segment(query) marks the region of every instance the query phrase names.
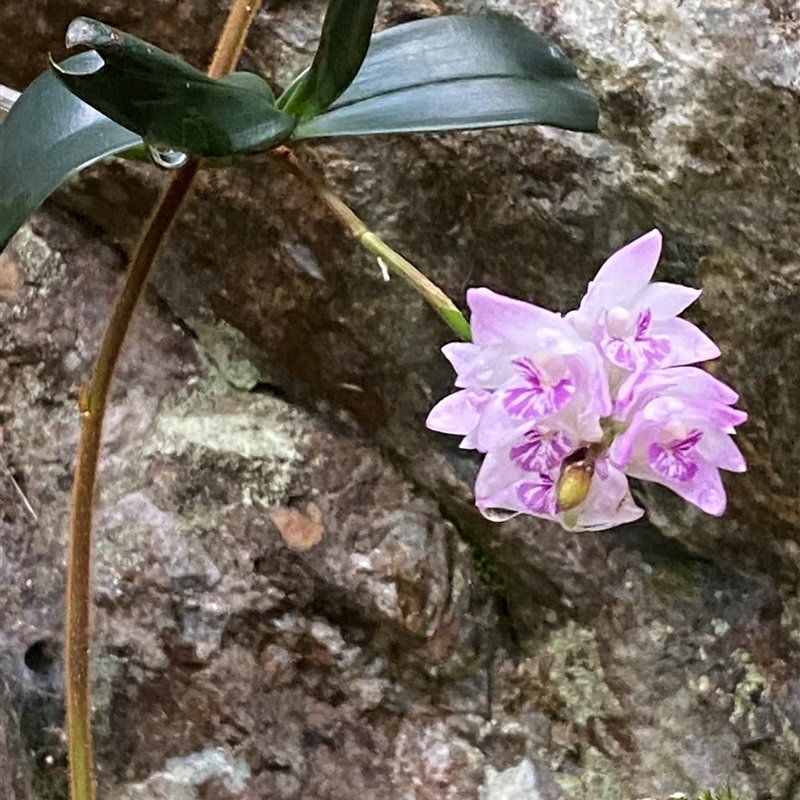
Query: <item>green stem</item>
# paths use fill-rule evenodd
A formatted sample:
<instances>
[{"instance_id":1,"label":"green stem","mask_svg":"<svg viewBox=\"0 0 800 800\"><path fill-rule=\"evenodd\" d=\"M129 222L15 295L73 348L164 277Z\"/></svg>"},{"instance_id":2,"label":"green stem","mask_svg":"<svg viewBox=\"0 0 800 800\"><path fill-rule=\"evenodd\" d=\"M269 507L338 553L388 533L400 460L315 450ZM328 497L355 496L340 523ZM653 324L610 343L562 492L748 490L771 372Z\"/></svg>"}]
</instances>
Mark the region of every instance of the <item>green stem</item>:
<instances>
[{"instance_id":1,"label":"green stem","mask_svg":"<svg viewBox=\"0 0 800 800\"><path fill-rule=\"evenodd\" d=\"M190 190L200 166L200 160L193 159L171 176L134 250L124 286L115 305L102 342L90 384L82 389L80 399L82 426L74 479L67 573L65 653L65 674L70 793L71 800L95 800L95 782L92 749L90 678L91 608L91 540L95 487L103 424L111 382L134 311L141 297L158 254ZM208 72L213 77L224 75L234 68L243 48L247 32L260 4L260 0L236 0L228 16Z\"/></svg>"},{"instance_id":2,"label":"green stem","mask_svg":"<svg viewBox=\"0 0 800 800\"><path fill-rule=\"evenodd\" d=\"M325 202L340 222L365 249L379 257L390 270L410 284L434 309L452 330L464 341L471 341L470 326L463 315L448 296L435 284L406 259L394 250L369 229L366 225L323 180L305 169L299 162L293 152L285 147L274 149L271 154L286 170L297 177Z\"/></svg>"}]
</instances>

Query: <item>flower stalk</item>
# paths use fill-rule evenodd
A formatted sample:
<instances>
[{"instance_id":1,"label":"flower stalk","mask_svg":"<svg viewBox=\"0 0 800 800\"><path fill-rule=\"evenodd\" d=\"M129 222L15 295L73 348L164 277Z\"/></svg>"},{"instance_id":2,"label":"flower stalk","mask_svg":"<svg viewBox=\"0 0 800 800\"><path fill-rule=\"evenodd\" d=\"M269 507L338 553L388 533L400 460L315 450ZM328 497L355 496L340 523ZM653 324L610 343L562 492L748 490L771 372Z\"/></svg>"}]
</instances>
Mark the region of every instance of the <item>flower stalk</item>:
<instances>
[{"instance_id":1,"label":"flower stalk","mask_svg":"<svg viewBox=\"0 0 800 800\"><path fill-rule=\"evenodd\" d=\"M95 488L104 419L111 382L134 311L142 295L156 259L189 193L200 166L200 160L192 159L182 168L173 173L141 235L130 262L125 283L115 305L101 345L91 382L82 388L79 403L82 419L81 434L74 478L67 571L65 657L67 736L69 755L69 780L71 800L95 800L95 782L91 728L90 667L91 621L91 541ZM260 0L236 0L228 16L208 71L210 77L219 77L233 70L241 53L247 33L260 4Z\"/></svg>"},{"instance_id":2,"label":"flower stalk","mask_svg":"<svg viewBox=\"0 0 800 800\"><path fill-rule=\"evenodd\" d=\"M280 147L270 153L288 172L298 178L326 203L336 217L350 234L368 251L379 258L394 273L411 285L463 341L472 341L469 323L451 299L435 284L406 259L377 236L322 179L305 169L290 148Z\"/></svg>"}]
</instances>

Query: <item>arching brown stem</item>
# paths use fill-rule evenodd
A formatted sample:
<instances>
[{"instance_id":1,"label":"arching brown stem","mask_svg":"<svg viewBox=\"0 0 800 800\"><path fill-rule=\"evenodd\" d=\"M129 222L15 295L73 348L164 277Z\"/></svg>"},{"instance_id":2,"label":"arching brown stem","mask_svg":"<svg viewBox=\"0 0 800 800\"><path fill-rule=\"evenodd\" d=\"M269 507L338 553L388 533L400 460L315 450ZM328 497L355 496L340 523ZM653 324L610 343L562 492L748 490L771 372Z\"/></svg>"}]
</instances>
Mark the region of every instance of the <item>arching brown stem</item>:
<instances>
[{"instance_id":1,"label":"arching brown stem","mask_svg":"<svg viewBox=\"0 0 800 800\"><path fill-rule=\"evenodd\" d=\"M103 424L111 382L133 314L146 285L156 259L188 194L201 164L196 158L171 176L134 249L123 288L116 302L101 345L91 382L81 392L80 405L82 428L74 479L67 574L65 664L70 793L72 800L95 800L95 781L92 750L90 678L91 613L91 542L95 488ZM240 55L250 26L260 4L260 0L235 0L221 35L208 72L211 77L219 77L233 70Z\"/></svg>"}]
</instances>

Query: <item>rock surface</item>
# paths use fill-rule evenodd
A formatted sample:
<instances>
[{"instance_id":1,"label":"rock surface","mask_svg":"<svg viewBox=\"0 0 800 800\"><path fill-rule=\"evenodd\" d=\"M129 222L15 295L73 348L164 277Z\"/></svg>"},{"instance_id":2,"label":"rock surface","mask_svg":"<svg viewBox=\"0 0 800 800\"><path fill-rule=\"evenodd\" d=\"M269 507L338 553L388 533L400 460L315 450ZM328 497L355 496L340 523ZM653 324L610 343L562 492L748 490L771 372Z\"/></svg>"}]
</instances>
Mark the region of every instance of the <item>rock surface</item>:
<instances>
[{"instance_id":1,"label":"rock surface","mask_svg":"<svg viewBox=\"0 0 800 800\"><path fill-rule=\"evenodd\" d=\"M694 318L724 349L715 371L738 389L751 419L738 436L751 470L728 481L730 511L712 520L662 492L643 492L650 521L607 533L573 535L529 519L491 526L469 504L477 462L421 425L429 406L451 388L451 373L436 350L449 336L432 312L355 247L312 196L266 160L205 173L164 254L154 287L133 328L113 394L103 453L95 547L95 702L102 797L222 800L358 798L511 800L526 780L543 800L624 800L731 785L742 798L800 799L800 370L800 9L782 0L497 0L491 7L517 16L567 50L601 103L601 136L537 129L330 141L301 149L376 230L459 300L468 285L486 285L563 311L573 306L606 253L656 224L666 233L660 277L703 288ZM63 798L62 689L60 669L66 524L78 424L75 395L90 368L125 257L162 178L154 169L115 164L94 168L58 194L0 260L0 582L0 765L0 796ZM20 89L41 70L73 15L91 14L203 64L225 13L221 3L9 2L0 7L1 82ZM272 2L259 14L243 63L280 85L306 63L318 34L323 4ZM381 24L480 7L478 3L396 2L381 7Z\"/></svg>"}]
</instances>

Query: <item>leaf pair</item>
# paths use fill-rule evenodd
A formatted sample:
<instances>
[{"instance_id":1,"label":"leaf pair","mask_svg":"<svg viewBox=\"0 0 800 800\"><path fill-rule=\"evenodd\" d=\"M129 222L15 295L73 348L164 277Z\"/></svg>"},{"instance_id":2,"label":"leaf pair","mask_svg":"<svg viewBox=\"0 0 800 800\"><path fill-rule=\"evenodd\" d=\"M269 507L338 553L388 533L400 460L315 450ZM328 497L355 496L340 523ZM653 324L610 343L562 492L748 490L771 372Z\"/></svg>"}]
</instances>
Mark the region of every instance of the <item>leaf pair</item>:
<instances>
[{"instance_id":1,"label":"leaf pair","mask_svg":"<svg viewBox=\"0 0 800 800\"><path fill-rule=\"evenodd\" d=\"M526 123L543 123L576 130L596 130L597 105L564 55L511 18L494 15L442 17L405 24L370 37L378 0L331 0L314 61L276 101L268 84L257 75L239 72L215 81L179 59L143 41L92 20L78 18L68 27L67 46L88 45L95 50L70 58L38 78L22 95L0 128L0 249L50 192L77 171L103 157L145 144L201 157L221 157L273 147L285 141L312 137L475 128Z\"/></svg>"}]
</instances>

